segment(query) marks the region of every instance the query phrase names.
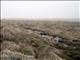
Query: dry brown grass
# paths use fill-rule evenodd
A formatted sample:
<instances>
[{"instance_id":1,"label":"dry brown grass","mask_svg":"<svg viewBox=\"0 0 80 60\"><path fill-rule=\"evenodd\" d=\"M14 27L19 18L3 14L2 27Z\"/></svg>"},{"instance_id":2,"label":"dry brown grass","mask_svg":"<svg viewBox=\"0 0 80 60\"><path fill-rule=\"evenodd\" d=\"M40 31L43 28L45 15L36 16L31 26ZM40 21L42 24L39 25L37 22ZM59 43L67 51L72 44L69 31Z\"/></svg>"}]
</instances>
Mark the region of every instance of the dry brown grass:
<instances>
[{"instance_id":1,"label":"dry brown grass","mask_svg":"<svg viewBox=\"0 0 80 60\"><path fill-rule=\"evenodd\" d=\"M0 39L4 42L0 43L2 44L1 50L2 48L1 52L2 51L7 49L13 52L18 52L25 55L29 55L33 56L35 60L37 59L38 60L38 59L41 60L61 60L65 59L65 60L69 59L73 59L75 57L67 56L69 55L65 53L65 51L66 49L68 53L70 51L70 49L63 47L65 46L60 45L56 45L52 43L51 39L53 35L60 36L66 39L67 39L68 43L64 43L69 45L70 44L69 42L74 39L80 40L80 30L79 28L80 26L78 22L62 22L46 21L24 21L22 20L18 21L10 20L12 21L2 20L1 23L1 32L0 32L3 37ZM46 32L50 33L46 36L45 35L43 36L40 35L41 32ZM75 54L78 54L73 52L75 52L75 50L78 51L79 53L79 49L77 50L76 49L74 50L71 51ZM73 44L69 46L71 46L74 44L72 43ZM78 44L77 46L79 46ZM55 52L56 51L58 52ZM65 54L67 55L64 55Z\"/></svg>"}]
</instances>

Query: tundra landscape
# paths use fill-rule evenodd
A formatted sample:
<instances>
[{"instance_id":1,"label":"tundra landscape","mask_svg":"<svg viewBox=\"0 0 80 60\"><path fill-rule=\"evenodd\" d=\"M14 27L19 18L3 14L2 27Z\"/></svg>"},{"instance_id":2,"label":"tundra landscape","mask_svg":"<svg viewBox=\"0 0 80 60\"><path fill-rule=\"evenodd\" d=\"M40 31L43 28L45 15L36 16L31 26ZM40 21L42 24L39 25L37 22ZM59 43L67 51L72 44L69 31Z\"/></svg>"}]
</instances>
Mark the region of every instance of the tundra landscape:
<instances>
[{"instance_id":1,"label":"tundra landscape","mask_svg":"<svg viewBox=\"0 0 80 60\"><path fill-rule=\"evenodd\" d=\"M0 30L1 28L0 35L0 39L1 37L0 42L1 45L0 52L1 50L0 55L1 55L0 58L2 60L79 60L80 58L80 22L68 21L48 21L50 20L46 21L35 21L19 20L2 20L1 23Z\"/></svg>"}]
</instances>

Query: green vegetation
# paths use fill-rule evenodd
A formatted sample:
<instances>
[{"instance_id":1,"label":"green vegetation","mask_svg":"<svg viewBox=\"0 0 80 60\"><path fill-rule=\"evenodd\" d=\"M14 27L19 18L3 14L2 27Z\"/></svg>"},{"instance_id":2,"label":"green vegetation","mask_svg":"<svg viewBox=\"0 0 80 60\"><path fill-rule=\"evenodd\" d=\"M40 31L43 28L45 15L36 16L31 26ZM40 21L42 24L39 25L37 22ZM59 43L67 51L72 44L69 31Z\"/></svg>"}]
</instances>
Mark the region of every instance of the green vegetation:
<instances>
[{"instance_id":1,"label":"green vegetation","mask_svg":"<svg viewBox=\"0 0 80 60\"><path fill-rule=\"evenodd\" d=\"M20 52L26 55L33 55L33 53L32 49L28 48L23 48L23 50L22 48Z\"/></svg>"}]
</instances>

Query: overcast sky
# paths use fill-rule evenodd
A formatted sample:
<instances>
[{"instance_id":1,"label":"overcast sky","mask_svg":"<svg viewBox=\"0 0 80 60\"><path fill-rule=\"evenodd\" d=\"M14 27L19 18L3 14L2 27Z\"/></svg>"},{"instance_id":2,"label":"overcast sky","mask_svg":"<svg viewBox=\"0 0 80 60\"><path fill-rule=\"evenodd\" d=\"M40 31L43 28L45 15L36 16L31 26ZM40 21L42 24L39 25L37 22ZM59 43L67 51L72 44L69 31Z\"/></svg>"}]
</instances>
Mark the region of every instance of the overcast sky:
<instances>
[{"instance_id":1,"label":"overcast sky","mask_svg":"<svg viewBox=\"0 0 80 60\"><path fill-rule=\"evenodd\" d=\"M47 18L79 18L79 13L80 15L79 9L80 11L79 6L80 5L78 1L1 1L1 18L20 18L33 19L34 18L35 19L39 18L37 19L42 18L40 19Z\"/></svg>"}]
</instances>

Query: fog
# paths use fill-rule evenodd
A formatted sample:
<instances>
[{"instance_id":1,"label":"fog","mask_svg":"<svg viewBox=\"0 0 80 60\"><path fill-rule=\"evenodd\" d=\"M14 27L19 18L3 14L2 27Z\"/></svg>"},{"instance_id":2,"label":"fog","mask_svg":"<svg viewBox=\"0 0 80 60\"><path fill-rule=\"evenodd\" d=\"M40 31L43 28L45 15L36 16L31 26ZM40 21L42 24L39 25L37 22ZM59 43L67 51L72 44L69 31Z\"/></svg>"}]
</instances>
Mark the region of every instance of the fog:
<instances>
[{"instance_id":1,"label":"fog","mask_svg":"<svg viewBox=\"0 0 80 60\"><path fill-rule=\"evenodd\" d=\"M80 5L78 1L1 1L1 19L6 18L4 19L11 18L17 18L32 19L48 19L46 18L50 19L59 18L57 19L61 18L65 18L63 19L69 18L73 19L78 18L80 18L79 15L80 14L79 9L80 11L79 7Z\"/></svg>"}]
</instances>

